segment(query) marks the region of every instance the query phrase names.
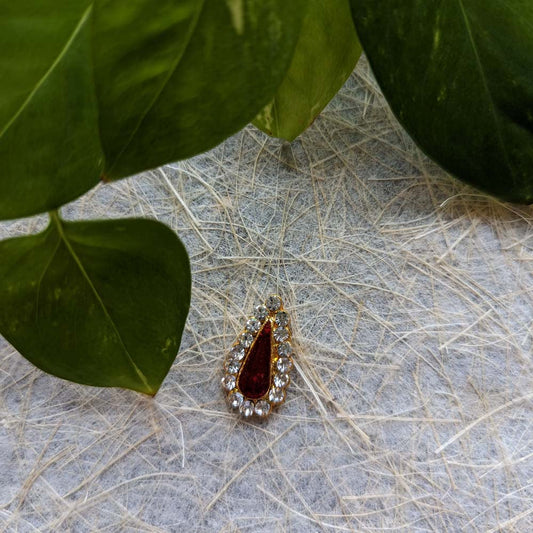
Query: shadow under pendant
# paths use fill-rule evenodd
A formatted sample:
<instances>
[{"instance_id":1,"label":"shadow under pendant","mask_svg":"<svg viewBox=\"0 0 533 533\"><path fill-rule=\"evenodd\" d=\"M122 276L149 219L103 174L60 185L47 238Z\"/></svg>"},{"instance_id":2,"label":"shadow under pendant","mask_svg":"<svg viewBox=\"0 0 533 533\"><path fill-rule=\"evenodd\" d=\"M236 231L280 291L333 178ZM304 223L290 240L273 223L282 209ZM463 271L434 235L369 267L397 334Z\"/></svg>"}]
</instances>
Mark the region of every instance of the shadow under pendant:
<instances>
[{"instance_id":1,"label":"shadow under pendant","mask_svg":"<svg viewBox=\"0 0 533 533\"><path fill-rule=\"evenodd\" d=\"M266 418L275 406L282 404L285 400L287 386L291 383L289 375L293 365L292 356L293 352L291 331L289 314L283 309L283 302L277 294L269 295L264 303L255 308L254 315L248 319L243 330L225 358L222 385L227 395L227 399L231 408L239 411L244 418L256 417Z\"/></svg>"}]
</instances>

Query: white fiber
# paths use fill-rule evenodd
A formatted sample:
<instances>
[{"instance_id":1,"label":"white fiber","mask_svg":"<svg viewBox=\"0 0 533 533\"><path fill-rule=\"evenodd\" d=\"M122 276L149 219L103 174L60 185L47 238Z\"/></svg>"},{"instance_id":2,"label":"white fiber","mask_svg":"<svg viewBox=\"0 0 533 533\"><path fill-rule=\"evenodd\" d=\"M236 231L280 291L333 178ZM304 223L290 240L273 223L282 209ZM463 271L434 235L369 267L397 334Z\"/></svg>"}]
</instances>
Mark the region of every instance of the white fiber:
<instances>
[{"instance_id":1,"label":"white fiber","mask_svg":"<svg viewBox=\"0 0 533 533\"><path fill-rule=\"evenodd\" d=\"M169 224L183 239L192 260L193 299L180 354L154 400L128 391L84 387L53 378L36 369L0 339L0 531L262 532L367 531L441 532L533 532L532 328L533 324L533 208L502 203L450 178L419 151L393 118L364 59L344 88L308 131L289 146L249 127L210 152L127 180L99 186L63 210L68 219L145 216ZM286 402L265 424L246 423L227 410L219 383L223 356L255 305L273 290L281 293L293 318L297 364ZM0 223L1 238L37 230L45 223L43 218Z\"/></svg>"}]
</instances>

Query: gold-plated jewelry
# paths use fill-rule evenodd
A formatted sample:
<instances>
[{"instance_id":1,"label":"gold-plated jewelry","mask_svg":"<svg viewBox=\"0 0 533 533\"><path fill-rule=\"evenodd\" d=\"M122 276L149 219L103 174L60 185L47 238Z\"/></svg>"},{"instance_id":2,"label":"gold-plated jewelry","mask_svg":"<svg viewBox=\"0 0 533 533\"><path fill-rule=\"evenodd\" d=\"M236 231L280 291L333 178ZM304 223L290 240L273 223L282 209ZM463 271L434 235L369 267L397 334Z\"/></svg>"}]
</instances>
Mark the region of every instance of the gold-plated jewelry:
<instances>
[{"instance_id":1,"label":"gold-plated jewelry","mask_svg":"<svg viewBox=\"0 0 533 533\"><path fill-rule=\"evenodd\" d=\"M287 388L290 382L289 374L293 366L293 356L292 338L289 314L283 308L282 298L275 294L268 296L264 303L257 306L254 311L254 316L249 317L243 330L239 335L225 358L222 385L226 393L228 402L231 408L239 411L244 418L256 417L267 418L274 408L285 401Z\"/></svg>"}]
</instances>

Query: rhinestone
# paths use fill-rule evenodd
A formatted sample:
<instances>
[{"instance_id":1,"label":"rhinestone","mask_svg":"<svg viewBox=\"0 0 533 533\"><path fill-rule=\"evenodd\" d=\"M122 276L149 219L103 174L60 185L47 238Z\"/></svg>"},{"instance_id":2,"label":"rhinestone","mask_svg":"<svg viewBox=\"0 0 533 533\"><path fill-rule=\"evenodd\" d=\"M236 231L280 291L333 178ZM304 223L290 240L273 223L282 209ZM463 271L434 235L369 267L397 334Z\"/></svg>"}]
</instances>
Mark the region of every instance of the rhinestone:
<instances>
[{"instance_id":1,"label":"rhinestone","mask_svg":"<svg viewBox=\"0 0 533 533\"><path fill-rule=\"evenodd\" d=\"M246 400L240 406L240 412L245 418L249 418L254 412L254 405L252 401Z\"/></svg>"},{"instance_id":2,"label":"rhinestone","mask_svg":"<svg viewBox=\"0 0 533 533\"><path fill-rule=\"evenodd\" d=\"M278 354L281 356L287 356L291 354L293 350L291 345L288 341L283 343L279 344L277 348Z\"/></svg>"},{"instance_id":3,"label":"rhinestone","mask_svg":"<svg viewBox=\"0 0 533 533\"><path fill-rule=\"evenodd\" d=\"M244 398L242 394L238 392L233 392L235 393L230 394L228 398L229 403L231 407L231 408L236 409L240 407L244 400Z\"/></svg>"},{"instance_id":4,"label":"rhinestone","mask_svg":"<svg viewBox=\"0 0 533 533\"><path fill-rule=\"evenodd\" d=\"M283 389L276 388L272 388L269 393L269 399L271 403L277 404L283 402L283 401L285 397L285 393Z\"/></svg>"},{"instance_id":5,"label":"rhinestone","mask_svg":"<svg viewBox=\"0 0 533 533\"><path fill-rule=\"evenodd\" d=\"M279 358L276 365L279 372L284 373L288 373L292 368L292 362L289 358L285 357L280 357L282 358Z\"/></svg>"},{"instance_id":6,"label":"rhinestone","mask_svg":"<svg viewBox=\"0 0 533 533\"><path fill-rule=\"evenodd\" d=\"M246 326L246 330L251 333L254 334L258 332L261 326L261 322L257 319L256 318L252 318L247 321Z\"/></svg>"},{"instance_id":7,"label":"rhinestone","mask_svg":"<svg viewBox=\"0 0 533 533\"><path fill-rule=\"evenodd\" d=\"M273 295L268 296L265 303L266 307L271 311L277 311L281 306L281 298L278 296L273 294Z\"/></svg>"},{"instance_id":8,"label":"rhinestone","mask_svg":"<svg viewBox=\"0 0 533 533\"><path fill-rule=\"evenodd\" d=\"M271 407L267 400L261 400L256 403L255 408L255 414L260 417L265 417L269 414Z\"/></svg>"},{"instance_id":9,"label":"rhinestone","mask_svg":"<svg viewBox=\"0 0 533 533\"><path fill-rule=\"evenodd\" d=\"M289 314L284 311L279 311L276 315L276 324L279 326L287 326L289 322Z\"/></svg>"},{"instance_id":10,"label":"rhinestone","mask_svg":"<svg viewBox=\"0 0 533 533\"><path fill-rule=\"evenodd\" d=\"M232 361L228 361L226 367L229 374L237 374L239 370L241 365L239 361L235 360L230 360Z\"/></svg>"},{"instance_id":11,"label":"rhinestone","mask_svg":"<svg viewBox=\"0 0 533 533\"><path fill-rule=\"evenodd\" d=\"M235 388L236 384L236 377L233 375L226 374L222 379L222 384L225 389L229 391Z\"/></svg>"},{"instance_id":12,"label":"rhinestone","mask_svg":"<svg viewBox=\"0 0 533 533\"><path fill-rule=\"evenodd\" d=\"M274 337L277 342L282 342L287 340L289 336L289 332L287 328L285 327L278 327L274 332Z\"/></svg>"},{"instance_id":13,"label":"rhinestone","mask_svg":"<svg viewBox=\"0 0 533 533\"><path fill-rule=\"evenodd\" d=\"M230 352L231 356L236 360L239 361L243 359L245 355L245 347L240 344L236 344L238 345L233 346Z\"/></svg>"},{"instance_id":14,"label":"rhinestone","mask_svg":"<svg viewBox=\"0 0 533 533\"><path fill-rule=\"evenodd\" d=\"M240 342L243 346L247 348L251 345L253 341L253 337L252 334L248 333L242 333L240 337Z\"/></svg>"},{"instance_id":15,"label":"rhinestone","mask_svg":"<svg viewBox=\"0 0 533 533\"><path fill-rule=\"evenodd\" d=\"M258 305L255 309L255 317L262 322L266 319L269 313L268 310L265 305Z\"/></svg>"},{"instance_id":16,"label":"rhinestone","mask_svg":"<svg viewBox=\"0 0 533 533\"><path fill-rule=\"evenodd\" d=\"M289 377L288 375L283 373L279 373L274 376L274 382L275 386L279 388L283 388L287 386L289 382Z\"/></svg>"}]
</instances>

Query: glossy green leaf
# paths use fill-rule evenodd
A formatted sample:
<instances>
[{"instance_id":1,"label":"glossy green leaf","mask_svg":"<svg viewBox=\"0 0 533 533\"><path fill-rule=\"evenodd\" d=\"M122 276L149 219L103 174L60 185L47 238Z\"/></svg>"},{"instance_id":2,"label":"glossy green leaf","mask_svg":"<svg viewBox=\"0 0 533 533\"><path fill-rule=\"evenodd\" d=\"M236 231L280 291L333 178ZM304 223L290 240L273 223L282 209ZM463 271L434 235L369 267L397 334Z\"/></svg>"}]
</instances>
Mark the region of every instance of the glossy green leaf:
<instances>
[{"instance_id":1,"label":"glossy green leaf","mask_svg":"<svg viewBox=\"0 0 533 533\"><path fill-rule=\"evenodd\" d=\"M338 91L352 72L361 54L361 48L351 19L349 0L309 0L306 15L290 67L274 98L260 113L254 120L254 125L270 135L292 141L308 127Z\"/></svg>"},{"instance_id":2,"label":"glossy green leaf","mask_svg":"<svg viewBox=\"0 0 533 533\"><path fill-rule=\"evenodd\" d=\"M302 0L140 0L128 2L123 0L16 0L0 0L0 189L0 219L19 217L55 208L81 194L101 179L116 179L207 150L248 123L272 97L288 69L298 37L306 3Z\"/></svg>"},{"instance_id":3,"label":"glossy green leaf","mask_svg":"<svg viewBox=\"0 0 533 533\"><path fill-rule=\"evenodd\" d=\"M11 344L32 363L47 372L72 381L95 386L119 386L154 395L157 391L177 354L190 300L190 267L185 249L175 234L165 226L155 221L137 219L71 223L62 220L53 213L49 227L38 235L16 238L0 242L0 331Z\"/></svg>"},{"instance_id":4,"label":"glossy green leaf","mask_svg":"<svg viewBox=\"0 0 533 533\"><path fill-rule=\"evenodd\" d=\"M529 0L394 0L378 2L374 0L351 0L352 11L359 36L377 79L396 116L423 150L451 173L465 181L506 200L528 203L533 202L533 3Z\"/></svg>"},{"instance_id":5,"label":"glossy green leaf","mask_svg":"<svg viewBox=\"0 0 533 533\"><path fill-rule=\"evenodd\" d=\"M0 0L0 219L14 218L41 212L60 205L82 194L97 182L104 163L98 130L98 114L91 61L91 10L89 2L78 0L63 2L23 0Z\"/></svg>"}]
</instances>

